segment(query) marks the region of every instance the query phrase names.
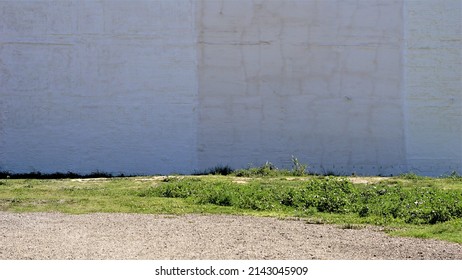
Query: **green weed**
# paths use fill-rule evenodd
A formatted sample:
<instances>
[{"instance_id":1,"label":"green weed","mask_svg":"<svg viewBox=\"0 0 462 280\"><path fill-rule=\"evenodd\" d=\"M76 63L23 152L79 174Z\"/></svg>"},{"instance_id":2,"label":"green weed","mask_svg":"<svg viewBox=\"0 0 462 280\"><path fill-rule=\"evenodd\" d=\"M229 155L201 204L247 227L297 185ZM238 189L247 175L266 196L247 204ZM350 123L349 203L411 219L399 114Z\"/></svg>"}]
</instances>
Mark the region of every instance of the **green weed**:
<instances>
[{"instance_id":1,"label":"green weed","mask_svg":"<svg viewBox=\"0 0 462 280\"><path fill-rule=\"evenodd\" d=\"M198 171L194 172L194 175L229 175L233 173L234 171L230 166L226 165L218 165L216 166L202 171Z\"/></svg>"},{"instance_id":2,"label":"green weed","mask_svg":"<svg viewBox=\"0 0 462 280\"><path fill-rule=\"evenodd\" d=\"M265 177L288 176L308 176L308 165L300 163L296 157L292 156L291 161L292 159L292 169L290 170L284 169L280 169L270 162L268 161L260 167L251 167L251 166L246 169L239 169L229 174L240 177Z\"/></svg>"},{"instance_id":3,"label":"green weed","mask_svg":"<svg viewBox=\"0 0 462 280\"><path fill-rule=\"evenodd\" d=\"M426 177L418 175L414 173L403 173L405 174L401 174L397 177L403 179L418 180L425 179Z\"/></svg>"},{"instance_id":4,"label":"green weed","mask_svg":"<svg viewBox=\"0 0 462 280\"><path fill-rule=\"evenodd\" d=\"M442 178L450 179L458 181L462 181L462 175L461 175L456 171L452 171L451 173L447 175L443 175Z\"/></svg>"}]
</instances>

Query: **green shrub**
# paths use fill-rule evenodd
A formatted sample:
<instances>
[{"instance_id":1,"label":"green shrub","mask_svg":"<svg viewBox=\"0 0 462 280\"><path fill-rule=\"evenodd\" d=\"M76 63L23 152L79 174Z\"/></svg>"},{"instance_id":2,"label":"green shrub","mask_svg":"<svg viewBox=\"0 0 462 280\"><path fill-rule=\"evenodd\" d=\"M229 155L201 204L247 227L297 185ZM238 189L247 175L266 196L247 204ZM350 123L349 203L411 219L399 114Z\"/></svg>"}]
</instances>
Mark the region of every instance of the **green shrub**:
<instances>
[{"instance_id":1,"label":"green shrub","mask_svg":"<svg viewBox=\"0 0 462 280\"><path fill-rule=\"evenodd\" d=\"M350 211L351 205L351 195L353 192L353 184L346 180L327 177L324 179L309 180L307 183L305 194L305 208L316 207L319 212L334 213L345 213Z\"/></svg>"},{"instance_id":2,"label":"green shrub","mask_svg":"<svg viewBox=\"0 0 462 280\"><path fill-rule=\"evenodd\" d=\"M423 176L421 176L411 172L412 173L404 173L399 175L398 178L405 179L414 180L425 179L425 177Z\"/></svg>"},{"instance_id":3,"label":"green shrub","mask_svg":"<svg viewBox=\"0 0 462 280\"><path fill-rule=\"evenodd\" d=\"M462 196L461 192L455 191L450 191L427 187L403 188L400 184L393 186L388 186L384 183L364 188L358 193L357 204L357 212L359 216L374 215L382 217L404 220L406 223L421 224L433 224L447 221L454 218L462 218Z\"/></svg>"},{"instance_id":4,"label":"green shrub","mask_svg":"<svg viewBox=\"0 0 462 280\"><path fill-rule=\"evenodd\" d=\"M229 175L233 173L234 171L230 166L226 165L218 165L214 167L207 169L203 171L199 171L194 173L194 175Z\"/></svg>"},{"instance_id":5,"label":"green shrub","mask_svg":"<svg viewBox=\"0 0 462 280\"><path fill-rule=\"evenodd\" d=\"M193 193L191 191L191 196L197 203L202 204L213 204L223 206L231 206L233 197L233 185L229 182L224 182L220 181L215 183L211 183L207 181L204 182L200 180L194 183L194 187L197 191Z\"/></svg>"},{"instance_id":6,"label":"green shrub","mask_svg":"<svg viewBox=\"0 0 462 280\"><path fill-rule=\"evenodd\" d=\"M181 198L190 198L198 204L213 204L223 206L230 206L242 209L281 211L289 210L309 215L315 209L314 213L346 213L355 214L359 217L375 217L380 219L401 221L414 224L433 224L447 221L457 218L462 218L462 192L457 190L444 190L432 187L403 187L401 181L388 181L366 186L353 185L349 180L335 177L313 178L307 180L293 181L266 179L256 179L244 184L238 184L228 180L215 180L196 178L189 178L169 180L154 188L147 189L140 193L140 196L155 196Z\"/></svg>"},{"instance_id":7,"label":"green shrub","mask_svg":"<svg viewBox=\"0 0 462 280\"><path fill-rule=\"evenodd\" d=\"M167 181L167 184L165 184L159 187L157 191L160 195L160 196L172 198L185 198L189 197L198 191L194 186L194 181L184 180L174 180L172 181Z\"/></svg>"}]
</instances>

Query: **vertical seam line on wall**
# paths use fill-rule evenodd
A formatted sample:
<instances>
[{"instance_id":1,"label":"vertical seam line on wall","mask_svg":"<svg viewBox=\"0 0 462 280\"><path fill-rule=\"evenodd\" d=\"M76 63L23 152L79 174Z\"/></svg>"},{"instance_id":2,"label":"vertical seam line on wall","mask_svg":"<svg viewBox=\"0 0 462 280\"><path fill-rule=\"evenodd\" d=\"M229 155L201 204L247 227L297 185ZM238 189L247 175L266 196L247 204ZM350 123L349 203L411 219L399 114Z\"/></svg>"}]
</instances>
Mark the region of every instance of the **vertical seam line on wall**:
<instances>
[{"instance_id":1,"label":"vertical seam line on wall","mask_svg":"<svg viewBox=\"0 0 462 280\"><path fill-rule=\"evenodd\" d=\"M191 0L192 6L192 20L194 36L194 41L193 41L195 52L194 50L195 55L194 59L195 67L195 78L196 82L195 85L194 110L193 114L194 118L194 143L192 148L194 149L193 155L192 172L199 169L200 162L199 161L200 134L200 114L201 110L200 97L200 85L201 81L200 76L200 61L201 57L199 44L202 28L202 24L198 20L202 20L202 7L203 3L199 0ZM198 16L199 11L201 14Z\"/></svg>"},{"instance_id":2,"label":"vertical seam line on wall","mask_svg":"<svg viewBox=\"0 0 462 280\"><path fill-rule=\"evenodd\" d=\"M404 161L405 165L404 170L405 172L409 172L409 155L408 151L409 147L409 120L407 88L407 79L408 81L407 72L407 40L408 34L407 29L408 29L407 6L407 0L402 0L402 41L401 48L402 46L401 57L401 69L402 73L401 92L402 103L403 113L403 123L404 157Z\"/></svg>"}]
</instances>

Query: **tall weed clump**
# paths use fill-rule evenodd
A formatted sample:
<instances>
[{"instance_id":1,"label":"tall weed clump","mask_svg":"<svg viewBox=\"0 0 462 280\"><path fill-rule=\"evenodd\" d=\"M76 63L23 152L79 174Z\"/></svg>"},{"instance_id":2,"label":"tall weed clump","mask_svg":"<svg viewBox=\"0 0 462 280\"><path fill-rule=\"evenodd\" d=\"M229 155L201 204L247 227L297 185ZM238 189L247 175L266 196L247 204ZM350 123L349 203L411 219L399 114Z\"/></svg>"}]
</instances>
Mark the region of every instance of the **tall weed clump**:
<instances>
[{"instance_id":1,"label":"tall weed clump","mask_svg":"<svg viewBox=\"0 0 462 280\"><path fill-rule=\"evenodd\" d=\"M287 171L282 169L278 169L275 165L268 161L267 162L259 167L249 167L245 169L240 169L233 172L232 174L238 177L271 177L284 175L287 176L289 175Z\"/></svg>"},{"instance_id":2,"label":"tall weed clump","mask_svg":"<svg viewBox=\"0 0 462 280\"><path fill-rule=\"evenodd\" d=\"M292 163L292 170L284 169L280 169L272 163L268 161L264 164L259 167L249 167L245 169L238 169L231 173L232 175L240 177L265 177L288 176L304 176L309 175L308 170L308 164L303 164L295 157L293 155L291 159Z\"/></svg>"}]
</instances>

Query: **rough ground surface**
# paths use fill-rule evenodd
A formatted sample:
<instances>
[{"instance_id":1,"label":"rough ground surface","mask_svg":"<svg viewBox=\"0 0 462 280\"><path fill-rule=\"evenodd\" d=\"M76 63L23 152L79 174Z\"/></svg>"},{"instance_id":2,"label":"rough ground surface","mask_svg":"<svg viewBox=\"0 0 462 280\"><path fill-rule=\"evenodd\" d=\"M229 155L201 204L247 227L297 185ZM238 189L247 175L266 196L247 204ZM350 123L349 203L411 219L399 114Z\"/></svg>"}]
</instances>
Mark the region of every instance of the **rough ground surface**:
<instances>
[{"instance_id":1,"label":"rough ground surface","mask_svg":"<svg viewBox=\"0 0 462 280\"><path fill-rule=\"evenodd\" d=\"M457 244L432 240L390 237L375 227L356 229L343 229L339 226L308 224L303 221L253 217L214 215L199 215L171 216L128 214L100 214L70 215L55 213L18 213L0 212L0 259L458 259L462 259L462 246Z\"/></svg>"}]
</instances>

